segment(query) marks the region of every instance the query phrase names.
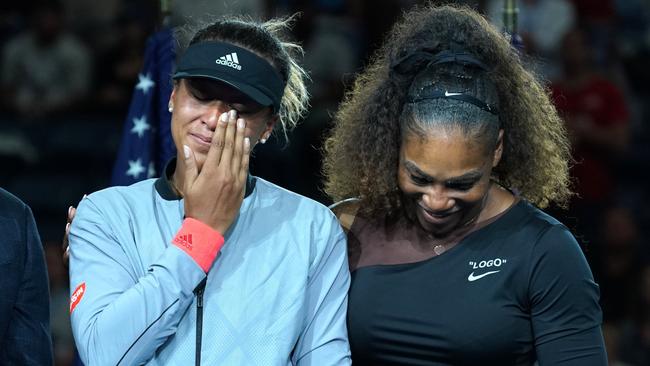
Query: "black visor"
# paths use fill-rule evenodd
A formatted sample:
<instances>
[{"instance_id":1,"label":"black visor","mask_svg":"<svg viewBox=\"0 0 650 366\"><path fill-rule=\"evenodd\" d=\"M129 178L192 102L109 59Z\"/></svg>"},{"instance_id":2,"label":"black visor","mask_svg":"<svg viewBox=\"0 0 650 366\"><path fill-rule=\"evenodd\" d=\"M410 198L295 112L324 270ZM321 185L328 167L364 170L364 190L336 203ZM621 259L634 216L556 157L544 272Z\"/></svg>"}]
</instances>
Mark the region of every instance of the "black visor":
<instances>
[{"instance_id":1,"label":"black visor","mask_svg":"<svg viewBox=\"0 0 650 366\"><path fill-rule=\"evenodd\" d=\"M279 112L281 100L284 92L285 83L277 71L269 62L248 50L228 43L213 41L201 42L189 46L177 65L173 79L188 78L206 78L220 81L232 86L260 104L266 106L272 106L275 112Z\"/></svg>"}]
</instances>

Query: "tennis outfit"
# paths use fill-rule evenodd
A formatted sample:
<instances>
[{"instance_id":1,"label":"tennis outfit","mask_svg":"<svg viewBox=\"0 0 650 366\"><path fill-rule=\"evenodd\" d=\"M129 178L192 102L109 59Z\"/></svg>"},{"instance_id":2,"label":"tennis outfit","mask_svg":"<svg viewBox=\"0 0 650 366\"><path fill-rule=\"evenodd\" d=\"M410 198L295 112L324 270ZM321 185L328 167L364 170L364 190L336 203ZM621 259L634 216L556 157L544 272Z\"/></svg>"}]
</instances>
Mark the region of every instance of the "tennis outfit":
<instances>
[{"instance_id":1,"label":"tennis outfit","mask_svg":"<svg viewBox=\"0 0 650 366\"><path fill-rule=\"evenodd\" d=\"M88 365L189 365L350 365L350 355L345 320L350 279L346 254L345 236L333 214L317 202L290 192L259 178L249 177L243 202L237 218L222 238L210 238L218 250L219 239L224 243L205 272L202 264L187 251L206 237L195 231L184 217L184 201L174 194L169 181L175 165L173 160L167 167L165 177L143 181L127 187L113 187L92 194L80 202L70 233L71 316L73 332L81 358Z\"/></svg>"},{"instance_id":2,"label":"tennis outfit","mask_svg":"<svg viewBox=\"0 0 650 366\"><path fill-rule=\"evenodd\" d=\"M607 362L601 331L601 311L598 303L599 291L579 245L565 226L525 201L521 199L494 221L468 234L459 243L440 255L413 263L382 265L379 257L373 258L374 264L358 267L352 274L348 315L348 326L354 365L532 365L537 361L539 365L606 366ZM408 245L413 226L401 221L388 228L383 220L364 220L356 217L349 234L351 262L368 263L368 256L390 251L393 246Z\"/></svg>"}]
</instances>

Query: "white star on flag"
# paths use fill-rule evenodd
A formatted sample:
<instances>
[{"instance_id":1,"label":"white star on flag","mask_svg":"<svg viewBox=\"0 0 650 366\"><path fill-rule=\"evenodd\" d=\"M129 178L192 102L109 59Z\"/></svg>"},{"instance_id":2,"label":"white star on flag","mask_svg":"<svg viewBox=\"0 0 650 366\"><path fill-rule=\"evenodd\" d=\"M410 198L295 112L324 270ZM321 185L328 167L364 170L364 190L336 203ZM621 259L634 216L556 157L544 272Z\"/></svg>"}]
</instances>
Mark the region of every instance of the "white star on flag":
<instances>
[{"instance_id":1,"label":"white star on flag","mask_svg":"<svg viewBox=\"0 0 650 366\"><path fill-rule=\"evenodd\" d=\"M143 117L137 118L133 118L133 126L131 130L131 132L136 134L140 137L142 137L145 131L149 129L150 129L151 126L147 123L147 119L145 115L141 116Z\"/></svg>"},{"instance_id":2,"label":"white star on flag","mask_svg":"<svg viewBox=\"0 0 650 366\"><path fill-rule=\"evenodd\" d=\"M142 90L144 94L147 94L150 88L152 88L155 84L155 82L150 78L149 74L144 75L140 74L138 75L139 81L137 85L136 84L136 89Z\"/></svg>"},{"instance_id":3,"label":"white star on flag","mask_svg":"<svg viewBox=\"0 0 650 366\"><path fill-rule=\"evenodd\" d=\"M147 178L151 178L155 176L156 174L154 162L150 162L148 166L147 173Z\"/></svg>"},{"instance_id":4,"label":"white star on flag","mask_svg":"<svg viewBox=\"0 0 650 366\"><path fill-rule=\"evenodd\" d=\"M136 161L128 160L129 168L126 173L126 175L131 176L133 176L135 180L136 179L140 176L139 175L145 171L145 168L142 166L141 159L137 159Z\"/></svg>"}]
</instances>

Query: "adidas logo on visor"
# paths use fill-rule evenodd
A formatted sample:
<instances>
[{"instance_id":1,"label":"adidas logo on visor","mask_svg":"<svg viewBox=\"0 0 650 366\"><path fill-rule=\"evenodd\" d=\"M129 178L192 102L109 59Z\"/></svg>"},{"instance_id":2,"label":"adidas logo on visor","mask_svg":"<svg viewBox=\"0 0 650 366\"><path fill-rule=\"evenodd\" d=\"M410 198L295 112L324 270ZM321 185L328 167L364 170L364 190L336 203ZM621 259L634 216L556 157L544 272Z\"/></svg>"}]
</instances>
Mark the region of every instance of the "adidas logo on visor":
<instances>
[{"instance_id":1,"label":"adidas logo on visor","mask_svg":"<svg viewBox=\"0 0 650 366\"><path fill-rule=\"evenodd\" d=\"M238 57L236 52L233 52L233 53L223 56L216 60L216 63L222 65L226 66L231 67L237 70L241 70L242 68L240 64L239 65Z\"/></svg>"}]
</instances>

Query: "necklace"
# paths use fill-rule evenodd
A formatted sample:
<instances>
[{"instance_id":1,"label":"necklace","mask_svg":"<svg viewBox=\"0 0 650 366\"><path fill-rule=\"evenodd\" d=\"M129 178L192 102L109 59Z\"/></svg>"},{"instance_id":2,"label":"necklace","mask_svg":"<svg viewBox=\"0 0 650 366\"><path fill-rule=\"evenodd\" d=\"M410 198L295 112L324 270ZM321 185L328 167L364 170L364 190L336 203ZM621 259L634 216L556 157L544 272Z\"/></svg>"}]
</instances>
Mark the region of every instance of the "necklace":
<instances>
[{"instance_id":1,"label":"necklace","mask_svg":"<svg viewBox=\"0 0 650 366\"><path fill-rule=\"evenodd\" d=\"M445 245L441 244L440 244L433 246L433 250L436 255L440 255L444 253L446 250L446 249Z\"/></svg>"},{"instance_id":2,"label":"necklace","mask_svg":"<svg viewBox=\"0 0 650 366\"><path fill-rule=\"evenodd\" d=\"M476 222L476 218L473 218L464 224L455 232L448 236L444 238L435 238L433 235L429 234L429 239L433 241L432 245L434 253L437 255L441 255L442 254L462 240L467 234L471 232L474 227Z\"/></svg>"},{"instance_id":3,"label":"necklace","mask_svg":"<svg viewBox=\"0 0 650 366\"><path fill-rule=\"evenodd\" d=\"M430 239L435 241L432 244L433 250L436 255L441 255L456 244L464 236L462 235L455 235L451 237L441 240L442 239L430 238Z\"/></svg>"},{"instance_id":4,"label":"necklace","mask_svg":"<svg viewBox=\"0 0 650 366\"><path fill-rule=\"evenodd\" d=\"M433 244L433 250L436 255L440 255L444 253L448 248L452 247L463 239L467 235L475 229L477 225L480 214L485 208L487 206L489 193L488 192L483 199L480 205L479 213L470 219L461 226L460 230L451 237L447 241L440 244Z\"/></svg>"}]
</instances>

